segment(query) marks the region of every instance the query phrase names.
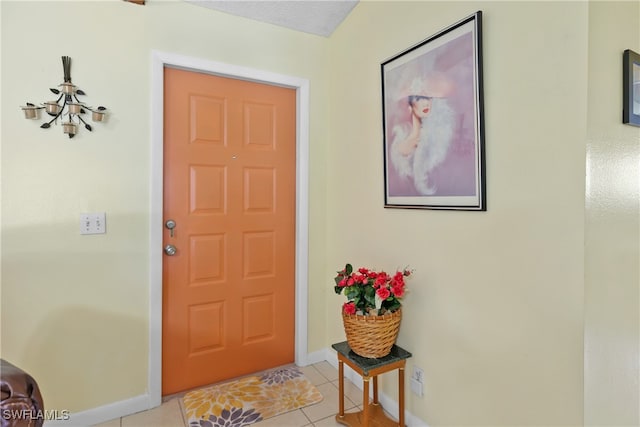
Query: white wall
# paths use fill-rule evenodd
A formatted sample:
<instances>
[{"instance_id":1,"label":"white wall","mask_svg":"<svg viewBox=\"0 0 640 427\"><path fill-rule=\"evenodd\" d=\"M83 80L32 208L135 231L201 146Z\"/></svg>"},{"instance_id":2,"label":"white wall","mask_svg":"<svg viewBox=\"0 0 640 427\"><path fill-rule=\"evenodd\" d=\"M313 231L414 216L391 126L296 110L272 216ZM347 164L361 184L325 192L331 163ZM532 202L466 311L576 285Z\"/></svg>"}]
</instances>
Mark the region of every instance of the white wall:
<instances>
[{"instance_id":1,"label":"white wall","mask_svg":"<svg viewBox=\"0 0 640 427\"><path fill-rule=\"evenodd\" d=\"M362 1L331 38L332 74L331 146L328 197L328 278L346 262L369 267L392 269L408 265L416 270L405 301L399 344L413 353L408 366L417 365L425 369L425 394L423 398L407 393L407 410L430 425L578 425L583 423L583 349L585 144L587 124L588 4L581 2L387 2ZM384 209L380 76L380 63L478 10L483 10L483 41L487 190L487 212ZM328 295L329 340L337 341L344 338L338 309L345 297ZM384 394L397 396L395 377L383 378Z\"/></svg>"},{"instance_id":2,"label":"white wall","mask_svg":"<svg viewBox=\"0 0 640 427\"><path fill-rule=\"evenodd\" d=\"M640 128L622 124L622 53L626 48L640 53L640 2L591 2L589 10L589 94L587 157L587 176L585 226L585 423L592 426L605 425L640 425L640 164Z\"/></svg>"},{"instance_id":3,"label":"white wall","mask_svg":"<svg viewBox=\"0 0 640 427\"><path fill-rule=\"evenodd\" d=\"M353 66L332 68L333 98L342 100L332 108L332 145L329 158L335 172L328 176L329 236L328 277L346 262L389 269L410 264L416 271L406 305L399 343L414 353L408 364L425 368L426 392L424 399L409 394L407 409L430 425L614 425L640 424L640 320L640 129L621 124L621 61L623 49L640 50L640 4L631 2L364 2L354 11L331 39L333 62ZM379 63L477 10L484 11L484 66L488 211L483 213L383 210L382 142ZM328 317L329 341L344 339L337 310L344 298L328 294L328 303L337 315ZM394 378L383 384L386 394L396 395Z\"/></svg>"}]
</instances>

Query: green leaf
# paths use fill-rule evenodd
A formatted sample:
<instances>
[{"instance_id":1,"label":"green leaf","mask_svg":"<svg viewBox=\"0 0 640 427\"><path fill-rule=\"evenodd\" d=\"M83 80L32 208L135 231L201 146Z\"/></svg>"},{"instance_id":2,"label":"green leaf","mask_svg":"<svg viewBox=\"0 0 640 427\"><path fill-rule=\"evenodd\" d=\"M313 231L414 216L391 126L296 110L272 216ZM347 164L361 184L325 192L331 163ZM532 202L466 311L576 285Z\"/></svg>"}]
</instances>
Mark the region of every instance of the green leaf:
<instances>
[{"instance_id":1,"label":"green leaf","mask_svg":"<svg viewBox=\"0 0 640 427\"><path fill-rule=\"evenodd\" d=\"M353 268L351 264L346 264L345 269L345 274L347 275L351 275L353 271Z\"/></svg>"},{"instance_id":2,"label":"green leaf","mask_svg":"<svg viewBox=\"0 0 640 427\"><path fill-rule=\"evenodd\" d=\"M83 91L79 89L77 89L75 93L78 95L85 95L87 94Z\"/></svg>"},{"instance_id":3,"label":"green leaf","mask_svg":"<svg viewBox=\"0 0 640 427\"><path fill-rule=\"evenodd\" d=\"M335 285L334 290L336 294L341 294L343 289L343 287L337 286L336 287Z\"/></svg>"},{"instance_id":4,"label":"green leaf","mask_svg":"<svg viewBox=\"0 0 640 427\"><path fill-rule=\"evenodd\" d=\"M356 286L352 286L348 287L345 287L345 295L350 299L360 296L361 292L360 288Z\"/></svg>"},{"instance_id":5,"label":"green leaf","mask_svg":"<svg viewBox=\"0 0 640 427\"><path fill-rule=\"evenodd\" d=\"M382 306L389 311L395 311L401 307L401 305L400 301L395 298L389 298L383 302Z\"/></svg>"},{"instance_id":6,"label":"green leaf","mask_svg":"<svg viewBox=\"0 0 640 427\"><path fill-rule=\"evenodd\" d=\"M45 123L40 126L40 127L45 129L50 127L50 124L49 123Z\"/></svg>"},{"instance_id":7,"label":"green leaf","mask_svg":"<svg viewBox=\"0 0 640 427\"><path fill-rule=\"evenodd\" d=\"M366 287L365 290L365 295L368 297L372 297L374 299L376 290L372 287Z\"/></svg>"},{"instance_id":8,"label":"green leaf","mask_svg":"<svg viewBox=\"0 0 640 427\"><path fill-rule=\"evenodd\" d=\"M50 91L55 94L59 94L60 92L59 90L54 88L50 88Z\"/></svg>"},{"instance_id":9,"label":"green leaf","mask_svg":"<svg viewBox=\"0 0 640 427\"><path fill-rule=\"evenodd\" d=\"M367 288L365 292L365 299L367 302L369 304L374 307L375 307L375 290L372 288Z\"/></svg>"}]
</instances>

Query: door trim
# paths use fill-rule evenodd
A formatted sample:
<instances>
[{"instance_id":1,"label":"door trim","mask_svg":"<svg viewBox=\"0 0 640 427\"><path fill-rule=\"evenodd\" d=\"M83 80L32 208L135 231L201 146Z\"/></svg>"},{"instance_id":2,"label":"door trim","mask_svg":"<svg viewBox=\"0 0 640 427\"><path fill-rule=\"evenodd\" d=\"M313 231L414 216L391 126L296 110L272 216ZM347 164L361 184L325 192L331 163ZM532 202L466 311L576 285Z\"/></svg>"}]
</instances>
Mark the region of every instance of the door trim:
<instances>
[{"instance_id":1,"label":"door trim","mask_svg":"<svg viewBox=\"0 0 640 427\"><path fill-rule=\"evenodd\" d=\"M163 135L164 67L169 66L244 80L287 87L296 89L296 225L295 234L295 364L302 366L307 365L308 356L307 349L308 277L309 161L309 83L307 79L273 73L265 71L154 50L151 59L151 126L150 183L149 274L150 283L149 296L149 352L148 379L149 407L160 406L162 397L162 253L163 189Z\"/></svg>"}]
</instances>

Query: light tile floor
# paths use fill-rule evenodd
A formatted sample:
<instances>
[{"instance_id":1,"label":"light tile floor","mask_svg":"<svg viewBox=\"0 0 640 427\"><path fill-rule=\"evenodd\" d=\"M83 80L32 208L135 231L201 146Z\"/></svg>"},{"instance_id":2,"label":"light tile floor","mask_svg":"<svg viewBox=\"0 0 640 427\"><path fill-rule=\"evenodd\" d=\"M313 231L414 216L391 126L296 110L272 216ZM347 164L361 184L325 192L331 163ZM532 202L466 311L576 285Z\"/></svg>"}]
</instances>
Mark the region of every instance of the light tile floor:
<instances>
[{"instance_id":1,"label":"light tile floor","mask_svg":"<svg viewBox=\"0 0 640 427\"><path fill-rule=\"evenodd\" d=\"M338 411L338 370L327 362L321 362L316 364L301 368L306 377L316 386L323 396L323 400L318 403L271 418L251 425L257 427L327 427L342 426L335 421L335 416ZM183 427L187 425L180 401L180 395L168 399L159 407L94 426L97 427ZM345 379L345 411L349 412L361 410L362 391L347 379Z\"/></svg>"}]
</instances>

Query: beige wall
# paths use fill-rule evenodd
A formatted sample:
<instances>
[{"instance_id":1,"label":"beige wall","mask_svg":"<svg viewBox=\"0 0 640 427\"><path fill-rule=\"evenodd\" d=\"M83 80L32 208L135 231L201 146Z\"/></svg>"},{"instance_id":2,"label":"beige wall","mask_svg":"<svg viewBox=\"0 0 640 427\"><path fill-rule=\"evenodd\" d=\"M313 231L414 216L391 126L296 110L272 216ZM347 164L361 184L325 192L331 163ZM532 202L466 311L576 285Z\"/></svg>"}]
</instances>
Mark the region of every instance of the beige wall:
<instances>
[{"instance_id":1,"label":"beige wall","mask_svg":"<svg viewBox=\"0 0 640 427\"><path fill-rule=\"evenodd\" d=\"M609 425L640 425L640 290L640 128L621 124L621 58L624 48L640 53L640 2L595 2L589 5L589 97L587 155L588 163L586 197L585 228L585 424L594 426Z\"/></svg>"},{"instance_id":2,"label":"beige wall","mask_svg":"<svg viewBox=\"0 0 640 427\"><path fill-rule=\"evenodd\" d=\"M93 2L2 2L2 154L2 356L29 370L38 380L47 399L47 407L80 411L146 394L148 357L150 170L150 78L152 49L310 79L310 170L315 178L311 184L310 219L314 225L310 232L310 298L323 299L325 280L317 270L324 270L323 223L327 99L319 94L326 93L327 39L216 12L179 1L150 1L143 7L117 0ZM54 96L48 90L62 82L61 55L72 57L72 80L86 92L89 105L106 105L111 113L108 123L95 125L91 134L83 130L71 141L63 135L59 126L43 131L39 122L24 121L19 106L28 101L43 102ZM79 236L80 212L106 211L108 232L104 235ZM312 352L325 347L323 306L309 306L309 347Z\"/></svg>"},{"instance_id":3,"label":"beige wall","mask_svg":"<svg viewBox=\"0 0 640 427\"><path fill-rule=\"evenodd\" d=\"M337 267L346 262L392 268L409 264L415 269L398 342L414 353L411 363L425 369L425 397L408 396L408 409L429 425L576 425L582 422L583 230L586 111L586 71L587 53L588 9L583 3L433 3L366 2L360 5L332 38L332 57L336 64L351 62L353 67L332 67L332 94L349 93L332 111L332 140L342 142L331 146L332 173L329 177L328 206L335 208L330 214L328 246L336 249L327 259ZM487 212L414 211L382 209L383 197L379 80L379 62L479 9L484 13L484 70L487 155ZM337 314L330 328L330 338L339 339L341 332ZM385 393L396 395L393 380L384 383ZM329 298L336 308L342 298Z\"/></svg>"},{"instance_id":4,"label":"beige wall","mask_svg":"<svg viewBox=\"0 0 640 427\"><path fill-rule=\"evenodd\" d=\"M606 363L607 351L599 356L599 373L586 372L592 392L586 403L608 396L616 405L600 402L603 418L587 413L588 420L604 422L618 404L629 414L638 411L637 394L627 392L637 384L638 179L637 130L620 124L620 57L623 47L638 44L631 36L639 21L634 4L604 19L613 5L594 6L595 14L585 2L362 2L331 38L332 90L331 139L328 196L328 276L345 263L391 269L408 265L416 269L406 301L399 343L414 353L409 363L425 369L425 397L408 394L408 410L430 425L580 425L583 421L583 354L585 274L607 274L608 267L599 262L585 271L585 166L588 112L606 110L614 116L607 125L615 129L634 156L627 158L629 199L607 198L607 222L615 222L622 203L628 219L615 230L628 236L623 243L606 234L600 237L626 254L625 267L618 272L623 294L615 299L629 296L624 315L614 321L624 338L605 329L592 345L597 348L610 339L616 341L615 359ZM484 80L487 157L487 212L383 210L382 141L379 65L384 60L481 8L484 14ZM606 74L593 74L592 54L602 55L590 48L590 25L598 25L597 42L607 51ZM328 318L329 341L343 339L338 310L344 297L328 294L328 303L336 315ZM591 82L607 86L602 105L586 95ZM588 308L598 307L598 294L607 291L594 275L596 294L586 296ZM384 381L384 392L395 397L394 378ZM616 40L608 36L620 26L628 30ZM609 147L600 141L604 151L599 161L610 161ZM607 176L599 176L605 189L615 186ZM611 303L603 315L605 324L615 309ZM620 383L607 383L613 375Z\"/></svg>"},{"instance_id":5,"label":"beige wall","mask_svg":"<svg viewBox=\"0 0 640 427\"><path fill-rule=\"evenodd\" d=\"M309 351L320 350L344 338L338 310L343 298L332 293L332 274L346 262L389 269L409 265L415 269L398 343L414 353L409 363L425 369L425 397L407 394L407 409L429 425L521 425L638 424L638 173L638 129L619 124L619 61L623 48L639 49L636 30L640 25L637 2L619 5L578 2L361 2L331 38L326 39L226 15L176 1L150 1L143 7L114 0L99 2L1 2L2 261L0 355L29 369L41 382L50 408L80 411L144 394L147 383L149 168L150 136L150 50L155 49L306 78L311 82L310 188ZM383 209L380 62L479 9L484 11L484 70L487 155L487 212L416 211ZM72 78L88 93L87 100L110 107L110 121L68 141L57 127L46 131L20 117L19 104L47 100L48 89L62 81L60 55L73 57ZM82 237L77 232L79 213L87 211L107 211L108 234ZM381 378L383 392L395 399L395 377ZM585 199L585 175L591 180Z\"/></svg>"}]
</instances>

